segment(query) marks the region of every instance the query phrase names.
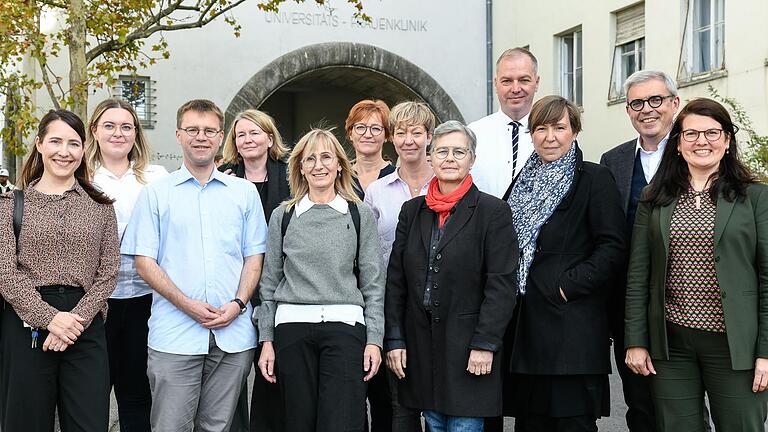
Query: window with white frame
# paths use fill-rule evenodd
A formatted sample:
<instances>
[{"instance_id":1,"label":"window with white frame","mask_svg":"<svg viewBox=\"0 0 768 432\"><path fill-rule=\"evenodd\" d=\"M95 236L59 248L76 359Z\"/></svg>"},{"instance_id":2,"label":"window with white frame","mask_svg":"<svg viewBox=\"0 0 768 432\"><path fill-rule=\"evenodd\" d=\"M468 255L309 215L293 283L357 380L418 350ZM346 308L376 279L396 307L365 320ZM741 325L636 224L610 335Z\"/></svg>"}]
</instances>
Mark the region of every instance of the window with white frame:
<instances>
[{"instance_id":1,"label":"window with white frame","mask_svg":"<svg viewBox=\"0 0 768 432\"><path fill-rule=\"evenodd\" d=\"M725 68L724 56L725 52L724 42L725 6L725 0L688 0L683 47L678 75L679 80L688 81L697 78L697 75L705 75Z\"/></svg>"},{"instance_id":2,"label":"window with white frame","mask_svg":"<svg viewBox=\"0 0 768 432\"><path fill-rule=\"evenodd\" d=\"M116 96L130 103L134 108L143 127L148 128L153 128L156 121L153 110L154 106L154 82L149 77L128 75L118 77L117 87L113 89Z\"/></svg>"},{"instance_id":3,"label":"window with white frame","mask_svg":"<svg viewBox=\"0 0 768 432\"><path fill-rule=\"evenodd\" d=\"M616 38L612 68L611 81L609 92L609 101L622 100L625 96L623 86L625 81L631 74L644 68L645 29L644 24L644 2L615 13L616 21Z\"/></svg>"},{"instance_id":4,"label":"window with white frame","mask_svg":"<svg viewBox=\"0 0 768 432\"><path fill-rule=\"evenodd\" d=\"M560 35L560 84L561 96L565 97L578 105L582 105L583 99L582 55L582 31L580 29Z\"/></svg>"}]
</instances>

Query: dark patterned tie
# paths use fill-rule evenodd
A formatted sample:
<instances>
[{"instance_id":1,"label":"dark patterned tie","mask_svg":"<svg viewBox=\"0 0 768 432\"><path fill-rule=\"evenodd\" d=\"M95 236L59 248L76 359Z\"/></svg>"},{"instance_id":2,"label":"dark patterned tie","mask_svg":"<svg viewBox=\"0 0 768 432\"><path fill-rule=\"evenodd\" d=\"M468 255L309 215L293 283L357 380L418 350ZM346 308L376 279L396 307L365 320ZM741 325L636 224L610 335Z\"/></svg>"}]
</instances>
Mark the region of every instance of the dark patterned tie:
<instances>
[{"instance_id":1,"label":"dark patterned tie","mask_svg":"<svg viewBox=\"0 0 768 432\"><path fill-rule=\"evenodd\" d=\"M518 151L519 129L522 124L516 121L513 121L508 124L512 127L512 146L513 156L512 165L513 177L516 170Z\"/></svg>"}]
</instances>

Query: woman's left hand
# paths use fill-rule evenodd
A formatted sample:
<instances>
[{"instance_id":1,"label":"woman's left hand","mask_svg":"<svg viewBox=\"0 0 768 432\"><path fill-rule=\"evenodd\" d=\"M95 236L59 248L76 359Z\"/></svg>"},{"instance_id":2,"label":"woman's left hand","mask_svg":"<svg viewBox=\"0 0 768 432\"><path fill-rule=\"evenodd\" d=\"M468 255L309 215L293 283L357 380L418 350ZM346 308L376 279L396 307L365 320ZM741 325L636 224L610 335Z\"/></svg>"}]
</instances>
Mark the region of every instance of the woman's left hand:
<instances>
[{"instance_id":1,"label":"woman's left hand","mask_svg":"<svg viewBox=\"0 0 768 432\"><path fill-rule=\"evenodd\" d=\"M367 344L364 351L364 371L368 373L364 377L364 381L369 381L377 372L382 362L381 358L380 349L378 346L371 344Z\"/></svg>"},{"instance_id":2,"label":"woman's left hand","mask_svg":"<svg viewBox=\"0 0 768 432\"><path fill-rule=\"evenodd\" d=\"M42 348L43 351L47 351L49 350L57 352L61 352L67 349L68 343L58 337L52 333L49 333L44 342Z\"/></svg>"},{"instance_id":3,"label":"woman's left hand","mask_svg":"<svg viewBox=\"0 0 768 432\"><path fill-rule=\"evenodd\" d=\"M485 375L491 373L493 358L493 351L477 350L472 349L470 353L468 363L467 371L472 374L477 375Z\"/></svg>"},{"instance_id":4,"label":"woman's left hand","mask_svg":"<svg viewBox=\"0 0 768 432\"><path fill-rule=\"evenodd\" d=\"M755 366L754 379L752 389L752 391L756 393L765 391L768 386L768 359L764 358L757 358L755 362Z\"/></svg>"}]
</instances>

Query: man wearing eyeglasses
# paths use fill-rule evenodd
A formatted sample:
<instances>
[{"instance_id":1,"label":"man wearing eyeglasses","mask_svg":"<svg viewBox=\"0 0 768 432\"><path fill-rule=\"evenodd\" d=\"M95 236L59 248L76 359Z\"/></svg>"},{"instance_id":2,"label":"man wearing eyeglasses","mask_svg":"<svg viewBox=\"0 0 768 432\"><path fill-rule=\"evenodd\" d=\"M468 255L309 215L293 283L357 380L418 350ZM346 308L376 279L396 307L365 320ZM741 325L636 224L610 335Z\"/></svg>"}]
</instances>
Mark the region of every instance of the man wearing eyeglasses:
<instances>
[{"instance_id":1,"label":"man wearing eyeglasses","mask_svg":"<svg viewBox=\"0 0 768 432\"><path fill-rule=\"evenodd\" d=\"M255 329L251 322L252 308L250 300L259 279L266 245L267 228L258 192L249 181L216 171L214 159L222 141L223 113L212 101L192 99L178 110L176 137L183 151L183 165L179 170L145 187L140 195L123 239L121 250L123 254L134 255L138 273L155 291L149 325L147 372L152 392L151 426L153 431L191 430L208 432L229 430L242 385L250 371L257 339Z\"/></svg>"},{"instance_id":2,"label":"man wearing eyeglasses","mask_svg":"<svg viewBox=\"0 0 768 432\"><path fill-rule=\"evenodd\" d=\"M533 144L528 128L528 118L539 83L538 64L536 57L527 49L518 47L506 50L501 54L496 63L496 74L494 84L500 107L499 111L467 125L477 136L477 150L476 161L472 169L473 180L479 190L501 198L533 152Z\"/></svg>"},{"instance_id":3,"label":"man wearing eyeglasses","mask_svg":"<svg viewBox=\"0 0 768 432\"><path fill-rule=\"evenodd\" d=\"M610 169L618 186L627 218L627 236L630 237L641 192L651 181L659 166L680 101L674 81L665 72L645 70L636 72L626 79L624 86L627 103L625 108L632 125L639 136L619 145L602 155L600 163ZM609 310L617 369L622 380L625 401L628 407L626 419L630 432L655 431L655 418L648 378L632 373L625 364L624 329L624 302L626 283L624 272L622 280L617 281L612 293Z\"/></svg>"}]
</instances>

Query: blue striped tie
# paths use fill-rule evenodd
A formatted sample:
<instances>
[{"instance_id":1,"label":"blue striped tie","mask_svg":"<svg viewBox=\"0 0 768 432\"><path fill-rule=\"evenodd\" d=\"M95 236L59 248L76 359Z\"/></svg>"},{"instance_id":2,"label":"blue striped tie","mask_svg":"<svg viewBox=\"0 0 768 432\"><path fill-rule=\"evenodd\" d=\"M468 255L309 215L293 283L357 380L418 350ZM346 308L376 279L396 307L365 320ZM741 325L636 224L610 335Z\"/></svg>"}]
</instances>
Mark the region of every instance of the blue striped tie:
<instances>
[{"instance_id":1,"label":"blue striped tie","mask_svg":"<svg viewBox=\"0 0 768 432\"><path fill-rule=\"evenodd\" d=\"M516 170L516 167L518 152L519 127L523 125L517 121L513 121L508 124L512 127L512 146L513 156L512 165L513 177Z\"/></svg>"}]
</instances>

